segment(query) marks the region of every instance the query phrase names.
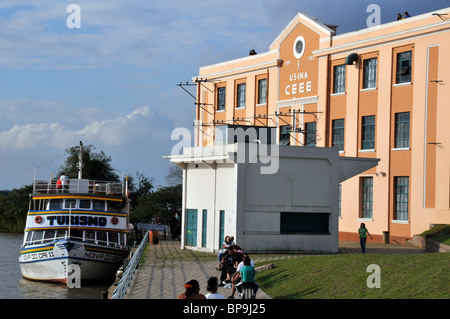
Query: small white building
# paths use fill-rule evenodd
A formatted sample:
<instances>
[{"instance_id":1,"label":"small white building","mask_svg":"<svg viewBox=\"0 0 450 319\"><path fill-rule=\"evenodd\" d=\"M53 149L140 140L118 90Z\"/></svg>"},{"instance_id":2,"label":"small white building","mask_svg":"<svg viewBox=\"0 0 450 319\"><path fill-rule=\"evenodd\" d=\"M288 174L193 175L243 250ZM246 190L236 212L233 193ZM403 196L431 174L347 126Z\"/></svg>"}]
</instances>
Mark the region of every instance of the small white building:
<instances>
[{"instance_id":1,"label":"small white building","mask_svg":"<svg viewBox=\"0 0 450 319\"><path fill-rule=\"evenodd\" d=\"M229 129L221 140L216 137L216 145L184 148L182 154L173 154L167 157L173 163L183 169L183 203L181 248L196 250L218 251L226 235L234 236L236 243L248 252L278 252L337 253L338 249L339 189L340 183L377 165L379 159L340 157L337 148L287 146L270 143L276 139L266 132L273 132L270 128L240 127L225 126Z\"/></svg>"}]
</instances>

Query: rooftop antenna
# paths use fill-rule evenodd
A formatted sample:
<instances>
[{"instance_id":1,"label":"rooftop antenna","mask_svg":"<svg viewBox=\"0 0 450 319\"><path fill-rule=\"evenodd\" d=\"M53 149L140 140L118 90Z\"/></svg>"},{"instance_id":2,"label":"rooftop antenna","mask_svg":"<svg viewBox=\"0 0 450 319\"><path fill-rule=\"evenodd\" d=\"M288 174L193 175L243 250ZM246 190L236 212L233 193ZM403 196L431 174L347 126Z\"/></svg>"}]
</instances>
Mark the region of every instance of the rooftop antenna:
<instances>
[{"instance_id":1,"label":"rooftop antenna","mask_svg":"<svg viewBox=\"0 0 450 319\"><path fill-rule=\"evenodd\" d=\"M82 158L83 144L81 140L80 142L80 150L78 164L77 163L78 171L78 179L82 179L82 171L83 167Z\"/></svg>"},{"instance_id":2,"label":"rooftop antenna","mask_svg":"<svg viewBox=\"0 0 450 319\"><path fill-rule=\"evenodd\" d=\"M449 15L446 13L432 13L433 16L438 16L442 21L443 19L443 21L448 19L447 17L443 17Z\"/></svg>"}]
</instances>

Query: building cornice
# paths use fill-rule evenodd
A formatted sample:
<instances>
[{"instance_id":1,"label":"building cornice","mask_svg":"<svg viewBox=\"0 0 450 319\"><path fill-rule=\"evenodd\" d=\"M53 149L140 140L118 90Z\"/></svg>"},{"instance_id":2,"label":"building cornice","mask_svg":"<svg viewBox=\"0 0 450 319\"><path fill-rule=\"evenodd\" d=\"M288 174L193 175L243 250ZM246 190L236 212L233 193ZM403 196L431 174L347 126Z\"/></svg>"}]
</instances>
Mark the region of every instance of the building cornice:
<instances>
[{"instance_id":1,"label":"building cornice","mask_svg":"<svg viewBox=\"0 0 450 319\"><path fill-rule=\"evenodd\" d=\"M440 21L436 23L430 24L386 34L374 37L368 37L364 39L336 45L326 48L316 50L312 52L316 57L324 56L324 55L340 53L344 51L355 49L363 47L380 45L396 41L400 39L403 40L420 36L426 34L435 33L445 31L450 28L450 19L445 21ZM340 39L350 38L356 35L368 34L368 33L379 29L373 29L374 27L351 33L348 35L341 35ZM335 37L330 40L334 41L338 38ZM322 40L326 40L331 41L327 38Z\"/></svg>"}]
</instances>

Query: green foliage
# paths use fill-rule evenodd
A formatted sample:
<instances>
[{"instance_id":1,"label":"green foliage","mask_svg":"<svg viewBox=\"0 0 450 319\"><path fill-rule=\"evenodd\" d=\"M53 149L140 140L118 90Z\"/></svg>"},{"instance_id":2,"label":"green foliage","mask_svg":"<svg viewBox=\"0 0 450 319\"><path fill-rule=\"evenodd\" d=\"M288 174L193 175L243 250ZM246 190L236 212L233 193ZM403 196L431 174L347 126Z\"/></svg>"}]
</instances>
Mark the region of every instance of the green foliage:
<instances>
[{"instance_id":1,"label":"green foliage","mask_svg":"<svg viewBox=\"0 0 450 319\"><path fill-rule=\"evenodd\" d=\"M182 197L182 185L180 184L175 186L161 187L153 192L145 194L139 197L137 204L133 206L131 213L131 223L150 223L153 217L159 217L162 223L168 223L169 219L176 213L181 213Z\"/></svg>"},{"instance_id":2,"label":"green foliage","mask_svg":"<svg viewBox=\"0 0 450 319\"><path fill-rule=\"evenodd\" d=\"M98 153L94 151L95 147L91 145L83 146L82 157L83 165L82 174L82 178L86 179L102 181L112 181L116 182L121 180L117 174L116 174L114 169L111 165L111 157L108 156L102 151ZM65 173L70 178L78 178L78 169L77 165L79 160L80 146L76 146L66 149L68 156L64 164L60 169L59 174Z\"/></svg>"},{"instance_id":3,"label":"green foliage","mask_svg":"<svg viewBox=\"0 0 450 319\"><path fill-rule=\"evenodd\" d=\"M32 185L28 185L30 186L25 186L19 189L15 189L7 193L7 195L0 195L0 232L15 232L22 233L25 225L28 206L29 195L32 191Z\"/></svg>"}]
</instances>

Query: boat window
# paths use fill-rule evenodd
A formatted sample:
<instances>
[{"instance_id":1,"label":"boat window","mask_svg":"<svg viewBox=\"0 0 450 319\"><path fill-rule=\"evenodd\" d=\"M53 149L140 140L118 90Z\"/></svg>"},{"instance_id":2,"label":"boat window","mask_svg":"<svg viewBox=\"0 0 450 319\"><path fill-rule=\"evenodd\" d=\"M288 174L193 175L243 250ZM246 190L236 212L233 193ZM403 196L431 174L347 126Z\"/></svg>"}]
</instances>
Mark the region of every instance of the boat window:
<instances>
[{"instance_id":1,"label":"boat window","mask_svg":"<svg viewBox=\"0 0 450 319\"><path fill-rule=\"evenodd\" d=\"M106 245L107 243L107 233L105 232L97 232L97 240L99 244L101 244Z\"/></svg>"},{"instance_id":2,"label":"boat window","mask_svg":"<svg viewBox=\"0 0 450 319\"><path fill-rule=\"evenodd\" d=\"M122 212L124 207L124 204L121 202L107 202L107 211L114 212Z\"/></svg>"},{"instance_id":3,"label":"boat window","mask_svg":"<svg viewBox=\"0 0 450 319\"><path fill-rule=\"evenodd\" d=\"M70 238L74 239L78 239L82 240L82 238L83 232L80 230L76 229L72 229L71 231L70 229Z\"/></svg>"},{"instance_id":4,"label":"boat window","mask_svg":"<svg viewBox=\"0 0 450 319\"><path fill-rule=\"evenodd\" d=\"M93 231L85 231L85 241L88 242L93 242L91 243L95 242L95 232Z\"/></svg>"},{"instance_id":5,"label":"boat window","mask_svg":"<svg viewBox=\"0 0 450 319\"><path fill-rule=\"evenodd\" d=\"M91 201L89 200L84 199L80 199L79 204L79 208L82 209L90 209L91 207Z\"/></svg>"},{"instance_id":6,"label":"boat window","mask_svg":"<svg viewBox=\"0 0 450 319\"><path fill-rule=\"evenodd\" d=\"M119 244L119 238L117 233L109 233L108 240L109 238L109 244Z\"/></svg>"},{"instance_id":7,"label":"boat window","mask_svg":"<svg viewBox=\"0 0 450 319\"><path fill-rule=\"evenodd\" d=\"M64 230L57 230L56 233L56 239L64 239L66 236L66 231Z\"/></svg>"},{"instance_id":8,"label":"boat window","mask_svg":"<svg viewBox=\"0 0 450 319\"><path fill-rule=\"evenodd\" d=\"M34 231L32 235L32 243L38 243L42 242L43 232L44 231Z\"/></svg>"},{"instance_id":9,"label":"boat window","mask_svg":"<svg viewBox=\"0 0 450 319\"><path fill-rule=\"evenodd\" d=\"M76 208L76 200L74 199L66 199L64 204L64 208L68 209L71 208Z\"/></svg>"},{"instance_id":10,"label":"boat window","mask_svg":"<svg viewBox=\"0 0 450 319\"><path fill-rule=\"evenodd\" d=\"M27 232L26 234L26 238L25 242L28 243L30 243L32 238L32 232Z\"/></svg>"},{"instance_id":11,"label":"boat window","mask_svg":"<svg viewBox=\"0 0 450 319\"><path fill-rule=\"evenodd\" d=\"M49 210L55 210L62 209L63 200L61 199L51 199L49 203Z\"/></svg>"},{"instance_id":12,"label":"boat window","mask_svg":"<svg viewBox=\"0 0 450 319\"><path fill-rule=\"evenodd\" d=\"M54 240L56 232L53 230L46 230L44 234L44 238L43 242L50 242Z\"/></svg>"},{"instance_id":13,"label":"boat window","mask_svg":"<svg viewBox=\"0 0 450 319\"><path fill-rule=\"evenodd\" d=\"M125 234L121 234L119 235L120 239L120 244L122 245L126 245L126 236Z\"/></svg>"},{"instance_id":14,"label":"boat window","mask_svg":"<svg viewBox=\"0 0 450 319\"><path fill-rule=\"evenodd\" d=\"M105 201L99 200L94 200L93 203L93 209L96 210L101 211L105 211Z\"/></svg>"}]
</instances>

